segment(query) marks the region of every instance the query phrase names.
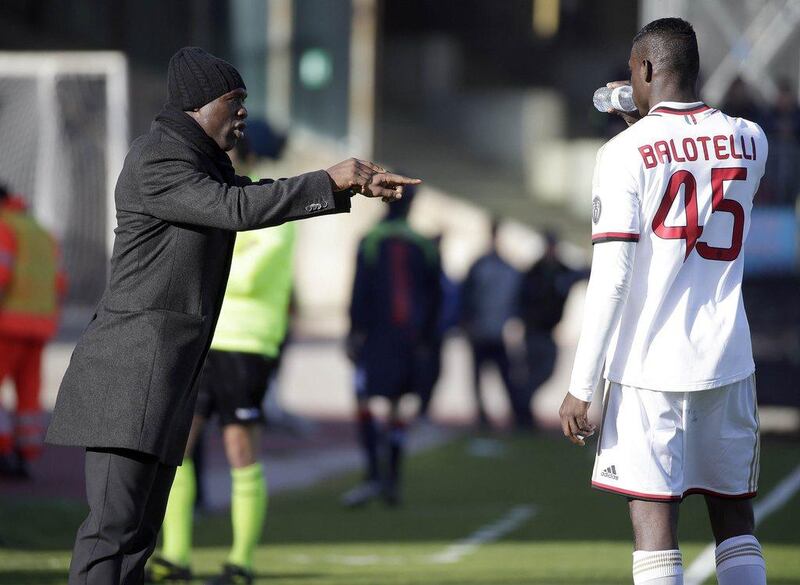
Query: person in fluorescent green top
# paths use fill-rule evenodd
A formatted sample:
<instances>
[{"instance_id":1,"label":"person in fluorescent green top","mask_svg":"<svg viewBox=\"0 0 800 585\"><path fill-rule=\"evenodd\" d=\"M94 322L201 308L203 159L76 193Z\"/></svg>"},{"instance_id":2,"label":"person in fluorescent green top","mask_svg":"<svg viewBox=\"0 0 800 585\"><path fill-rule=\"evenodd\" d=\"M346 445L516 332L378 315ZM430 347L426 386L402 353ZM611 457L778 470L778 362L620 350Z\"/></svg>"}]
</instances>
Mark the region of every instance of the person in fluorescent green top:
<instances>
[{"instance_id":1,"label":"person in fluorescent green top","mask_svg":"<svg viewBox=\"0 0 800 585\"><path fill-rule=\"evenodd\" d=\"M295 237L295 224L287 223L277 227L244 232L237 235L231 268L221 311L209 353L199 382L197 405L185 457L175 476L162 528L163 548L150 564L149 582L181 582L191 579L190 560L196 481L194 465L190 455L205 422L216 412L223 430L223 440L232 478L231 517L233 532L233 545L222 573L211 580L211 584L249 584L253 582L253 555L261 536L267 507L267 484L259 458L260 430L264 419L261 406L270 378L275 372L281 347L287 331L292 281L292 260ZM241 139L236 150L238 171L246 171L254 158L247 142Z\"/></svg>"},{"instance_id":2,"label":"person in fluorescent green top","mask_svg":"<svg viewBox=\"0 0 800 585\"><path fill-rule=\"evenodd\" d=\"M234 249L232 269L227 285L224 301L211 346L212 350L258 354L273 358L277 357L286 334L289 314L288 310L292 285L292 257L296 229L292 222L273 228L238 233Z\"/></svg>"}]
</instances>

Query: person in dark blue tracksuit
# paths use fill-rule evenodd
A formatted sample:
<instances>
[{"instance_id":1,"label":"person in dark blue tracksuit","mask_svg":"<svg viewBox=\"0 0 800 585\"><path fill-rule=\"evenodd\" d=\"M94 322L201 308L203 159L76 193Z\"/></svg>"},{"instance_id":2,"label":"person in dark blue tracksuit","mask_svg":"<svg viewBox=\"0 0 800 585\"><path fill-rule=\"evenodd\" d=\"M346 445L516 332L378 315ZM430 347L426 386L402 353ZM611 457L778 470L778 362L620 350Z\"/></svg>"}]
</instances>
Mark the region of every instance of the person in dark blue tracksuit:
<instances>
[{"instance_id":1,"label":"person in dark blue tracksuit","mask_svg":"<svg viewBox=\"0 0 800 585\"><path fill-rule=\"evenodd\" d=\"M366 457L365 481L343 495L343 505L350 507L357 506L381 496L388 505L399 503L398 483L406 432L398 407L402 395L417 392L426 381L420 380L420 373L424 374L436 337L441 296L439 253L434 243L410 228L407 218L414 192L406 188L403 198L391 204L386 217L371 230L360 243L350 312L351 330L348 339L348 355L354 361L359 438ZM379 424L373 415L370 402L373 397L383 397L390 402L388 427Z\"/></svg>"},{"instance_id":2,"label":"person in dark blue tracksuit","mask_svg":"<svg viewBox=\"0 0 800 585\"><path fill-rule=\"evenodd\" d=\"M416 418L421 422L429 420L429 411L434 391L440 378L444 344L447 336L458 327L460 314L461 286L451 278L442 267L439 277L441 298L440 296L439 315L431 351L426 362L418 365L422 369L418 387L416 389L419 395L420 402ZM440 234L433 239L434 244L440 253L443 236Z\"/></svg>"}]
</instances>

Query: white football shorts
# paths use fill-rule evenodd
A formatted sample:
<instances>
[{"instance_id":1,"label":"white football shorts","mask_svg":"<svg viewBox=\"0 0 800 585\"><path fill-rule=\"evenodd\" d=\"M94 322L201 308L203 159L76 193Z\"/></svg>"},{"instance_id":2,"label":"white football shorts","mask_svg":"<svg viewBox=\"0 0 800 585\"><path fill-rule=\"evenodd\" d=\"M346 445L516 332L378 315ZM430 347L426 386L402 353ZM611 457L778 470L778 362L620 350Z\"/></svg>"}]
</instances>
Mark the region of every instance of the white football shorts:
<instances>
[{"instance_id":1,"label":"white football shorts","mask_svg":"<svg viewBox=\"0 0 800 585\"><path fill-rule=\"evenodd\" d=\"M637 499L657 501L678 501L693 493L735 498L755 497L759 472L759 426L756 397L755 378L751 377L714 389L689 392L671 392L655 391L609 383L604 400L603 416L592 478L592 487Z\"/></svg>"}]
</instances>

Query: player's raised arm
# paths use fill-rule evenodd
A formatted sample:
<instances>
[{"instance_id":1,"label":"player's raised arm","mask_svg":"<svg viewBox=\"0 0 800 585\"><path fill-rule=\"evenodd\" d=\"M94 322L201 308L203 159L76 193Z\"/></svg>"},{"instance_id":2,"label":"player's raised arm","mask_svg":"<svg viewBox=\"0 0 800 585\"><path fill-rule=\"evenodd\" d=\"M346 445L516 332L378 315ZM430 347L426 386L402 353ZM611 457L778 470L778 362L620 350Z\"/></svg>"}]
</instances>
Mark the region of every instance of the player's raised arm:
<instances>
[{"instance_id":1,"label":"player's raised arm","mask_svg":"<svg viewBox=\"0 0 800 585\"><path fill-rule=\"evenodd\" d=\"M612 107L607 110L608 113L616 115L623 119L629 127L640 120L642 116L638 110L631 111L627 111L616 109ZM607 87L614 89L615 88L630 85L630 81L622 80L618 81L614 81L607 83Z\"/></svg>"}]
</instances>

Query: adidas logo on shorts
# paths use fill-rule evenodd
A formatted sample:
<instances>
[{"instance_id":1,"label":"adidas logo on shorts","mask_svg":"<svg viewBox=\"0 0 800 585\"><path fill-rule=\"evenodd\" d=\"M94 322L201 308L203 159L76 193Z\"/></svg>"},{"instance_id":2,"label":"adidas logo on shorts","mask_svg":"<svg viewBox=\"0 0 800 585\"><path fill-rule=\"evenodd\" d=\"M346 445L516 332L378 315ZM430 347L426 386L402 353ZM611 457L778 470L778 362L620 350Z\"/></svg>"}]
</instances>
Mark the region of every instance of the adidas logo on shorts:
<instances>
[{"instance_id":1,"label":"adidas logo on shorts","mask_svg":"<svg viewBox=\"0 0 800 585\"><path fill-rule=\"evenodd\" d=\"M600 476L607 478L615 480L619 479L616 469L615 465L612 465L601 472Z\"/></svg>"}]
</instances>

